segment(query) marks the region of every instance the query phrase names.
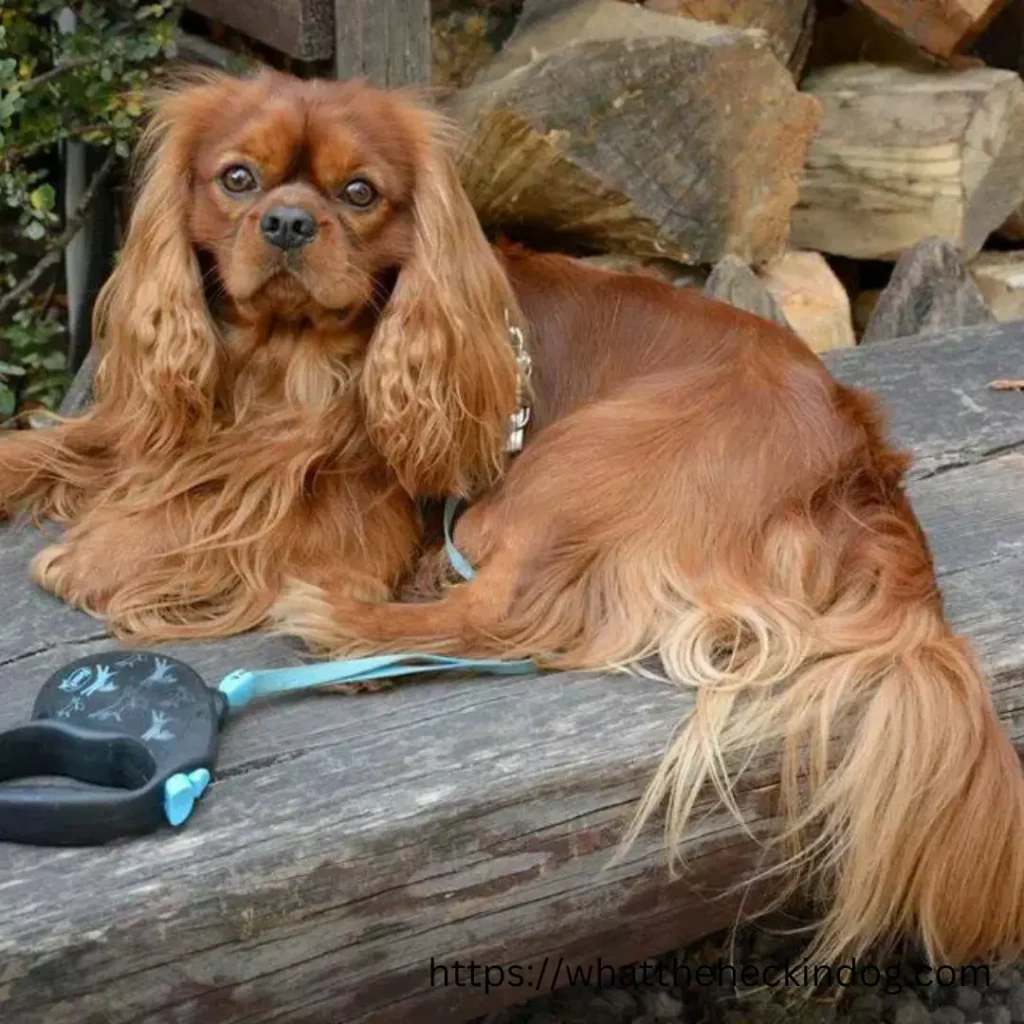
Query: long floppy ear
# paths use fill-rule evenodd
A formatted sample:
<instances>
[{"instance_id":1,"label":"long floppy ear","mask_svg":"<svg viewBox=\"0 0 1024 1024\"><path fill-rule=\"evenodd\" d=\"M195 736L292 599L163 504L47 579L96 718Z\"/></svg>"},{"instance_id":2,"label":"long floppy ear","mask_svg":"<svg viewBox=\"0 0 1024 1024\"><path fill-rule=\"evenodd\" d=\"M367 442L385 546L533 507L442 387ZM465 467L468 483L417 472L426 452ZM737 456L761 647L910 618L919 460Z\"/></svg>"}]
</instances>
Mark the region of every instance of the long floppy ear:
<instances>
[{"instance_id":1,"label":"long floppy ear","mask_svg":"<svg viewBox=\"0 0 1024 1024\"><path fill-rule=\"evenodd\" d=\"M138 454L169 450L180 444L188 432L202 429L210 423L219 343L217 330L206 304L199 265L187 234L193 141L203 122L203 113L228 81L207 76L203 82L164 94L154 112L136 154L138 192L118 264L98 296L93 319L93 334L103 354L96 378L97 415L118 416L124 427L119 443Z\"/></svg>"},{"instance_id":2,"label":"long floppy ear","mask_svg":"<svg viewBox=\"0 0 1024 1024\"><path fill-rule=\"evenodd\" d=\"M427 111L416 111L416 123L423 134L416 163L414 248L399 277L369 346L362 381L367 428L374 443L394 469L405 489L415 496L468 496L492 483L502 472L507 421L516 406L516 366L507 325L521 323L514 293L498 259L485 238L472 207L463 190L446 143L444 121Z\"/></svg>"}]
</instances>

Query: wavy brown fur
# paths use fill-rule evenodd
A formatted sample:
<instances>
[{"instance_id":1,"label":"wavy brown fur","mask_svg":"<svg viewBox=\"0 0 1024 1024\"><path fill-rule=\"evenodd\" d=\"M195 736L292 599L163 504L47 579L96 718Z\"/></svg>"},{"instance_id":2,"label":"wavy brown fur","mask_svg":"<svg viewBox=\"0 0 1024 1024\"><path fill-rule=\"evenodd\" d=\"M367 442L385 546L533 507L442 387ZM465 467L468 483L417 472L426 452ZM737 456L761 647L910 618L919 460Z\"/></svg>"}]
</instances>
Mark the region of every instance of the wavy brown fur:
<instances>
[{"instance_id":1,"label":"wavy brown fur","mask_svg":"<svg viewBox=\"0 0 1024 1024\"><path fill-rule=\"evenodd\" d=\"M146 640L234 634L262 624L286 577L336 584L366 599L384 599L410 569L420 544L420 521L411 493L474 493L501 474L505 422L514 405L516 382L505 317L518 317L514 295L457 182L443 120L404 97L382 97L357 84L300 82L269 71L247 81L203 73L161 93L138 156L140 186L122 256L97 303L94 328L102 348L94 410L53 430L15 433L0 445L0 509L63 519L71 526L62 542L39 553L31 573L44 588L111 623L118 635ZM264 211L279 203L306 206L318 218L318 237L299 252L281 253L264 240L257 224ZM263 187L253 197L231 197L217 181L224 167L242 161L254 167ZM336 194L356 173L375 181L381 200L366 212L345 207ZM295 167L297 151L313 165Z\"/></svg>"},{"instance_id":2,"label":"wavy brown fur","mask_svg":"<svg viewBox=\"0 0 1024 1024\"><path fill-rule=\"evenodd\" d=\"M476 656L536 656L551 668L603 668L659 654L668 677L694 693L695 709L672 740L626 840L665 802L667 846L676 851L696 801L709 783L733 810L738 773L756 750L782 749L782 810L787 824L775 841L774 873L784 882L813 881L826 907L810 956L814 962L861 954L900 933L920 939L934 959L949 962L1018 951L1024 941L1024 789L1019 764L970 653L945 622L930 555L900 485L906 460L885 446L874 407L862 394L835 384L818 360L786 331L697 295L642 278L604 274L560 258L512 253L506 263L529 323L535 375L537 432L500 487L464 514L455 542L479 566L477 578L432 603L371 605L326 588L294 584L274 610L281 628L335 653L412 647Z\"/></svg>"},{"instance_id":3,"label":"wavy brown fur","mask_svg":"<svg viewBox=\"0 0 1024 1024\"><path fill-rule=\"evenodd\" d=\"M0 443L0 506L69 521L64 542L41 553L33 571L43 585L137 639L221 635L257 626L271 613L279 628L334 653L416 647L469 655L534 656L551 667L604 668L659 654L668 676L694 693L695 711L683 722L643 800L631 836L665 801L667 841L674 851L706 783L732 808L740 769L755 748L780 748L784 827L777 842L789 880L812 879L827 904L814 957L860 954L899 931L921 939L936 960L1018 952L1024 945L1024 791L1019 764L969 652L946 624L927 546L901 489L905 460L886 446L871 402L834 382L796 338L778 327L657 281L590 270L569 260L508 251L499 259L485 243L441 142L441 122L408 100L355 85L301 83L269 73L249 82L216 77L165 97L147 140L148 161L123 257L99 304L97 327L105 347L95 410L49 432L20 432ZM471 494L493 486L459 523L455 540L480 568L475 580L421 604L387 601L417 561L422 529L413 499L442 493ZM534 362L534 417L527 449L502 478L501 436L516 390L504 316L527 325ZM281 256L259 235L259 216L273 203L300 204L315 215L319 234L299 255ZM257 168L261 190L242 199L224 194L217 175L240 158ZM354 172L372 177L383 199L364 213L343 207L338 191ZM440 562L420 560L419 583L441 582Z\"/></svg>"}]
</instances>

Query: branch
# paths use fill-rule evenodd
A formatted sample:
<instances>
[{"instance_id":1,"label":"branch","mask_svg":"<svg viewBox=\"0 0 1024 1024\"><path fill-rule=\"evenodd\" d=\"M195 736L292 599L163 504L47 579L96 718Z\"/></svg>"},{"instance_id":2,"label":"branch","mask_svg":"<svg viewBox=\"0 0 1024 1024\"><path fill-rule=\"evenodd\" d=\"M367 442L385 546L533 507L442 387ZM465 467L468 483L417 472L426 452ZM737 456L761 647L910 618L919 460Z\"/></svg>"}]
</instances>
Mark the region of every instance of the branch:
<instances>
[{"instance_id":1,"label":"branch","mask_svg":"<svg viewBox=\"0 0 1024 1024\"><path fill-rule=\"evenodd\" d=\"M70 140L74 140L83 135L112 129L110 124L102 122L97 122L90 124L73 124L55 136L42 139L22 148L10 147L5 150L0 150L0 163L6 168L12 168L17 161L21 161L41 151Z\"/></svg>"},{"instance_id":2,"label":"branch","mask_svg":"<svg viewBox=\"0 0 1024 1024\"><path fill-rule=\"evenodd\" d=\"M27 275L10 291L0 298L0 313L2 313L23 295L34 287L49 268L59 261L64 250L76 235L83 225L87 212L98 194L99 188L113 170L116 160L116 151L111 147L101 167L93 176L75 211L68 219L64 229L58 238L51 243L48 250Z\"/></svg>"},{"instance_id":3,"label":"branch","mask_svg":"<svg viewBox=\"0 0 1024 1024\"><path fill-rule=\"evenodd\" d=\"M16 83L15 87L21 90L27 90L38 86L57 77L66 72L83 68L98 62L100 58L76 58L65 63L54 67L34 77Z\"/></svg>"}]
</instances>

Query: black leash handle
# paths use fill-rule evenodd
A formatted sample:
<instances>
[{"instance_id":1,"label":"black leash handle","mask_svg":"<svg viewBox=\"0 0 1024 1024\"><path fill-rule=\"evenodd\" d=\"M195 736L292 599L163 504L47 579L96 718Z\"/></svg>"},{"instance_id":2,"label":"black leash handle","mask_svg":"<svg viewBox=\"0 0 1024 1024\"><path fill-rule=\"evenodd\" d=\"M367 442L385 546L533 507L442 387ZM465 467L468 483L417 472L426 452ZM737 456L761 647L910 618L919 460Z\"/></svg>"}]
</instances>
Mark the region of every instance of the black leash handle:
<instances>
[{"instance_id":1,"label":"black leash handle","mask_svg":"<svg viewBox=\"0 0 1024 1024\"><path fill-rule=\"evenodd\" d=\"M45 785L29 782L0 788L0 837L10 841L51 845L92 845L108 841L112 834L138 834L156 827L163 813L156 761L144 743L123 734L88 730L74 725L38 720L0 735L0 781L29 777L60 776L91 784L91 788L77 788L61 784Z\"/></svg>"},{"instance_id":2,"label":"black leash handle","mask_svg":"<svg viewBox=\"0 0 1024 1024\"><path fill-rule=\"evenodd\" d=\"M102 844L117 837L151 832L162 823L182 824L209 783L228 703L223 694L209 688L195 670L179 660L146 652L108 652L83 658L55 672L39 691L31 722L0 734L0 840L40 845L79 846Z\"/></svg>"}]
</instances>

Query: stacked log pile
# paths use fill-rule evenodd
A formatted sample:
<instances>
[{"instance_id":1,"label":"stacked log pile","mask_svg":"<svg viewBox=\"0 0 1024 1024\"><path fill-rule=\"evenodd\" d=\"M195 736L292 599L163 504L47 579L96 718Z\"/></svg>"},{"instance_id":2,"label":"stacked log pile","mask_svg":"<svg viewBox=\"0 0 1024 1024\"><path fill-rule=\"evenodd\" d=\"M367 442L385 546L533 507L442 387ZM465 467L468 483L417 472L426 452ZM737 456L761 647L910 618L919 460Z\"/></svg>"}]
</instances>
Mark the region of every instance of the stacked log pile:
<instances>
[{"instance_id":1,"label":"stacked log pile","mask_svg":"<svg viewBox=\"0 0 1024 1024\"><path fill-rule=\"evenodd\" d=\"M989 319L1024 319L1024 0L505 0L450 0L435 16L435 85L463 133L459 171L482 221L491 233L663 277L789 324L816 352Z\"/></svg>"}]
</instances>

